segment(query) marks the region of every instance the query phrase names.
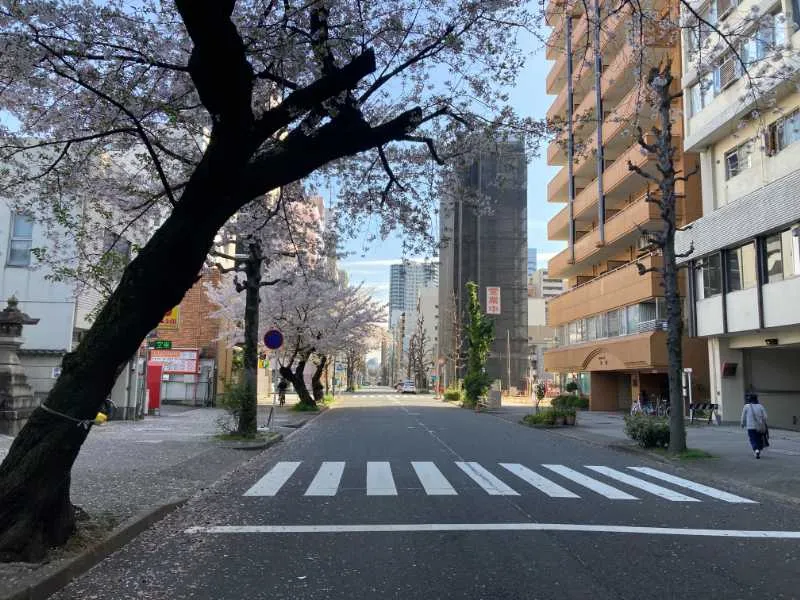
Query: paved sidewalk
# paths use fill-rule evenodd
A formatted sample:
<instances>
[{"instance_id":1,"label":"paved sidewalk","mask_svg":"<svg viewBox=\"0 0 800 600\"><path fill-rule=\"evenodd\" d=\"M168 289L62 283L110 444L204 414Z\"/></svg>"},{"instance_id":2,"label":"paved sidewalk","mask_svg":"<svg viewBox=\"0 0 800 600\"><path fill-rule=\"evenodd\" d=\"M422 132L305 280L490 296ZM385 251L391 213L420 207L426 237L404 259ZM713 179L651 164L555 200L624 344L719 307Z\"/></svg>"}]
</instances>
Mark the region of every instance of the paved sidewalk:
<instances>
[{"instance_id":1,"label":"paved sidewalk","mask_svg":"<svg viewBox=\"0 0 800 600\"><path fill-rule=\"evenodd\" d=\"M770 429L770 447L765 449L760 460L755 459L750 448L745 431L738 427L729 425L708 425L704 423L687 425L687 447L709 452L714 458L681 461L681 465L690 470L700 471L713 477L741 482L774 493L800 501L800 432ZM577 426L544 430L550 433L629 451L635 451L639 449L624 433L623 413L595 412L579 412ZM516 422L534 410L529 406L505 406L498 411L492 411L497 417Z\"/></svg>"},{"instance_id":2,"label":"paved sidewalk","mask_svg":"<svg viewBox=\"0 0 800 600\"><path fill-rule=\"evenodd\" d=\"M73 503L85 510L96 519L105 520L111 525L118 524L149 509L178 499L191 497L256 456L258 452L221 447L214 437L219 431L217 421L224 416L224 410L164 405L160 416L147 417L141 421L111 421L101 426L93 427L73 467L71 496ZM62 561L54 560L40 565L0 564L0 598L23 586L29 585L55 571ZM298 413L288 410L292 400L288 397L286 406L277 408L274 430L286 436L318 413ZM0 461L5 457L13 439L7 436L0 436Z\"/></svg>"}]
</instances>

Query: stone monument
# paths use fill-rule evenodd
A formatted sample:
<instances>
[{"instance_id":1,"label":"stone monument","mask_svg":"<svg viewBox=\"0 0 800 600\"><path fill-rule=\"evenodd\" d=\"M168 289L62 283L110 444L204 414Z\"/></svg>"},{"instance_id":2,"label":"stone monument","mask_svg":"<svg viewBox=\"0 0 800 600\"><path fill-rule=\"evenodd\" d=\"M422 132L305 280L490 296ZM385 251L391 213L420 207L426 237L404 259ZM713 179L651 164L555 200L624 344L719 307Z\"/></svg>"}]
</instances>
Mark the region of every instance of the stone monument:
<instances>
[{"instance_id":1,"label":"stone monument","mask_svg":"<svg viewBox=\"0 0 800 600\"><path fill-rule=\"evenodd\" d=\"M22 428L28 418L37 406L32 389L29 386L17 353L23 342L21 337L23 325L34 325L39 322L39 318L32 318L18 309L18 300L12 296L7 303L7 307L0 312L0 433L8 435L16 435Z\"/></svg>"}]
</instances>

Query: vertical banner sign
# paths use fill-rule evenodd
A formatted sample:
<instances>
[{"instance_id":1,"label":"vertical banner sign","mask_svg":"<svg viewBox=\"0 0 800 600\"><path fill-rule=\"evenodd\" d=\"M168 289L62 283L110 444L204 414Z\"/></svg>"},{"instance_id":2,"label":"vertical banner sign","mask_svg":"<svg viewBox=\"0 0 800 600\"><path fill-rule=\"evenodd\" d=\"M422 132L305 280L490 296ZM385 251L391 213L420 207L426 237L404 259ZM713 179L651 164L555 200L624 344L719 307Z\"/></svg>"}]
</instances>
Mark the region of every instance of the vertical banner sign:
<instances>
[{"instance_id":1,"label":"vertical banner sign","mask_svg":"<svg viewBox=\"0 0 800 600\"><path fill-rule=\"evenodd\" d=\"M501 296L500 287L486 287L486 313L497 315L501 314Z\"/></svg>"},{"instance_id":2,"label":"vertical banner sign","mask_svg":"<svg viewBox=\"0 0 800 600\"><path fill-rule=\"evenodd\" d=\"M179 322L179 306L176 306L165 314L158 326L158 329L167 330L177 330Z\"/></svg>"}]
</instances>

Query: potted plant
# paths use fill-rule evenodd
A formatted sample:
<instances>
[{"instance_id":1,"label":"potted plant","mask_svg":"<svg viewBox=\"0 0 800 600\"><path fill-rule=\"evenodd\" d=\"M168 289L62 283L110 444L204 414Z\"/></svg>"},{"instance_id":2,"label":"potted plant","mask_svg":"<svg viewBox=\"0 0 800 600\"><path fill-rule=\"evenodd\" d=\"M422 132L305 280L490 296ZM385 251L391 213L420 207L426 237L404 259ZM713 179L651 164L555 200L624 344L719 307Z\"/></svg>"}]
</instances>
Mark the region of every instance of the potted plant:
<instances>
[{"instance_id":1,"label":"potted plant","mask_svg":"<svg viewBox=\"0 0 800 600\"><path fill-rule=\"evenodd\" d=\"M544 382L540 380L535 386L534 390L536 401L535 408L538 413L540 403L545 396L546 392L546 386Z\"/></svg>"},{"instance_id":2,"label":"potted plant","mask_svg":"<svg viewBox=\"0 0 800 600\"><path fill-rule=\"evenodd\" d=\"M554 410L554 426L563 426L565 423L565 411L561 410Z\"/></svg>"},{"instance_id":3,"label":"potted plant","mask_svg":"<svg viewBox=\"0 0 800 600\"><path fill-rule=\"evenodd\" d=\"M565 425L574 426L576 422L576 411L573 407L572 409L568 409L564 411L564 421Z\"/></svg>"},{"instance_id":4,"label":"potted plant","mask_svg":"<svg viewBox=\"0 0 800 600\"><path fill-rule=\"evenodd\" d=\"M579 387L577 383L574 381L570 381L565 385L565 390L569 393L574 394L578 391Z\"/></svg>"}]
</instances>

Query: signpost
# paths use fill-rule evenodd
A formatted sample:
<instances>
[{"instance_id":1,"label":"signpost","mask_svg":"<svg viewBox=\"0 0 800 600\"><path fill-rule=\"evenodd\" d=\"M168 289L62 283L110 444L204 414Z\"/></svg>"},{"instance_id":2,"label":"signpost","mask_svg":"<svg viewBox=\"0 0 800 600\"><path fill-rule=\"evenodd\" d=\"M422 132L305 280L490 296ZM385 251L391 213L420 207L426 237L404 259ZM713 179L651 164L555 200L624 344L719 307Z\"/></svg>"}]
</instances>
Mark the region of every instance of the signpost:
<instances>
[{"instance_id":1,"label":"signpost","mask_svg":"<svg viewBox=\"0 0 800 600\"><path fill-rule=\"evenodd\" d=\"M279 330L275 329L271 329L266 332L264 336L264 343L267 348L272 350L276 350L280 348L283 344L284 339L282 334Z\"/></svg>"}]
</instances>

